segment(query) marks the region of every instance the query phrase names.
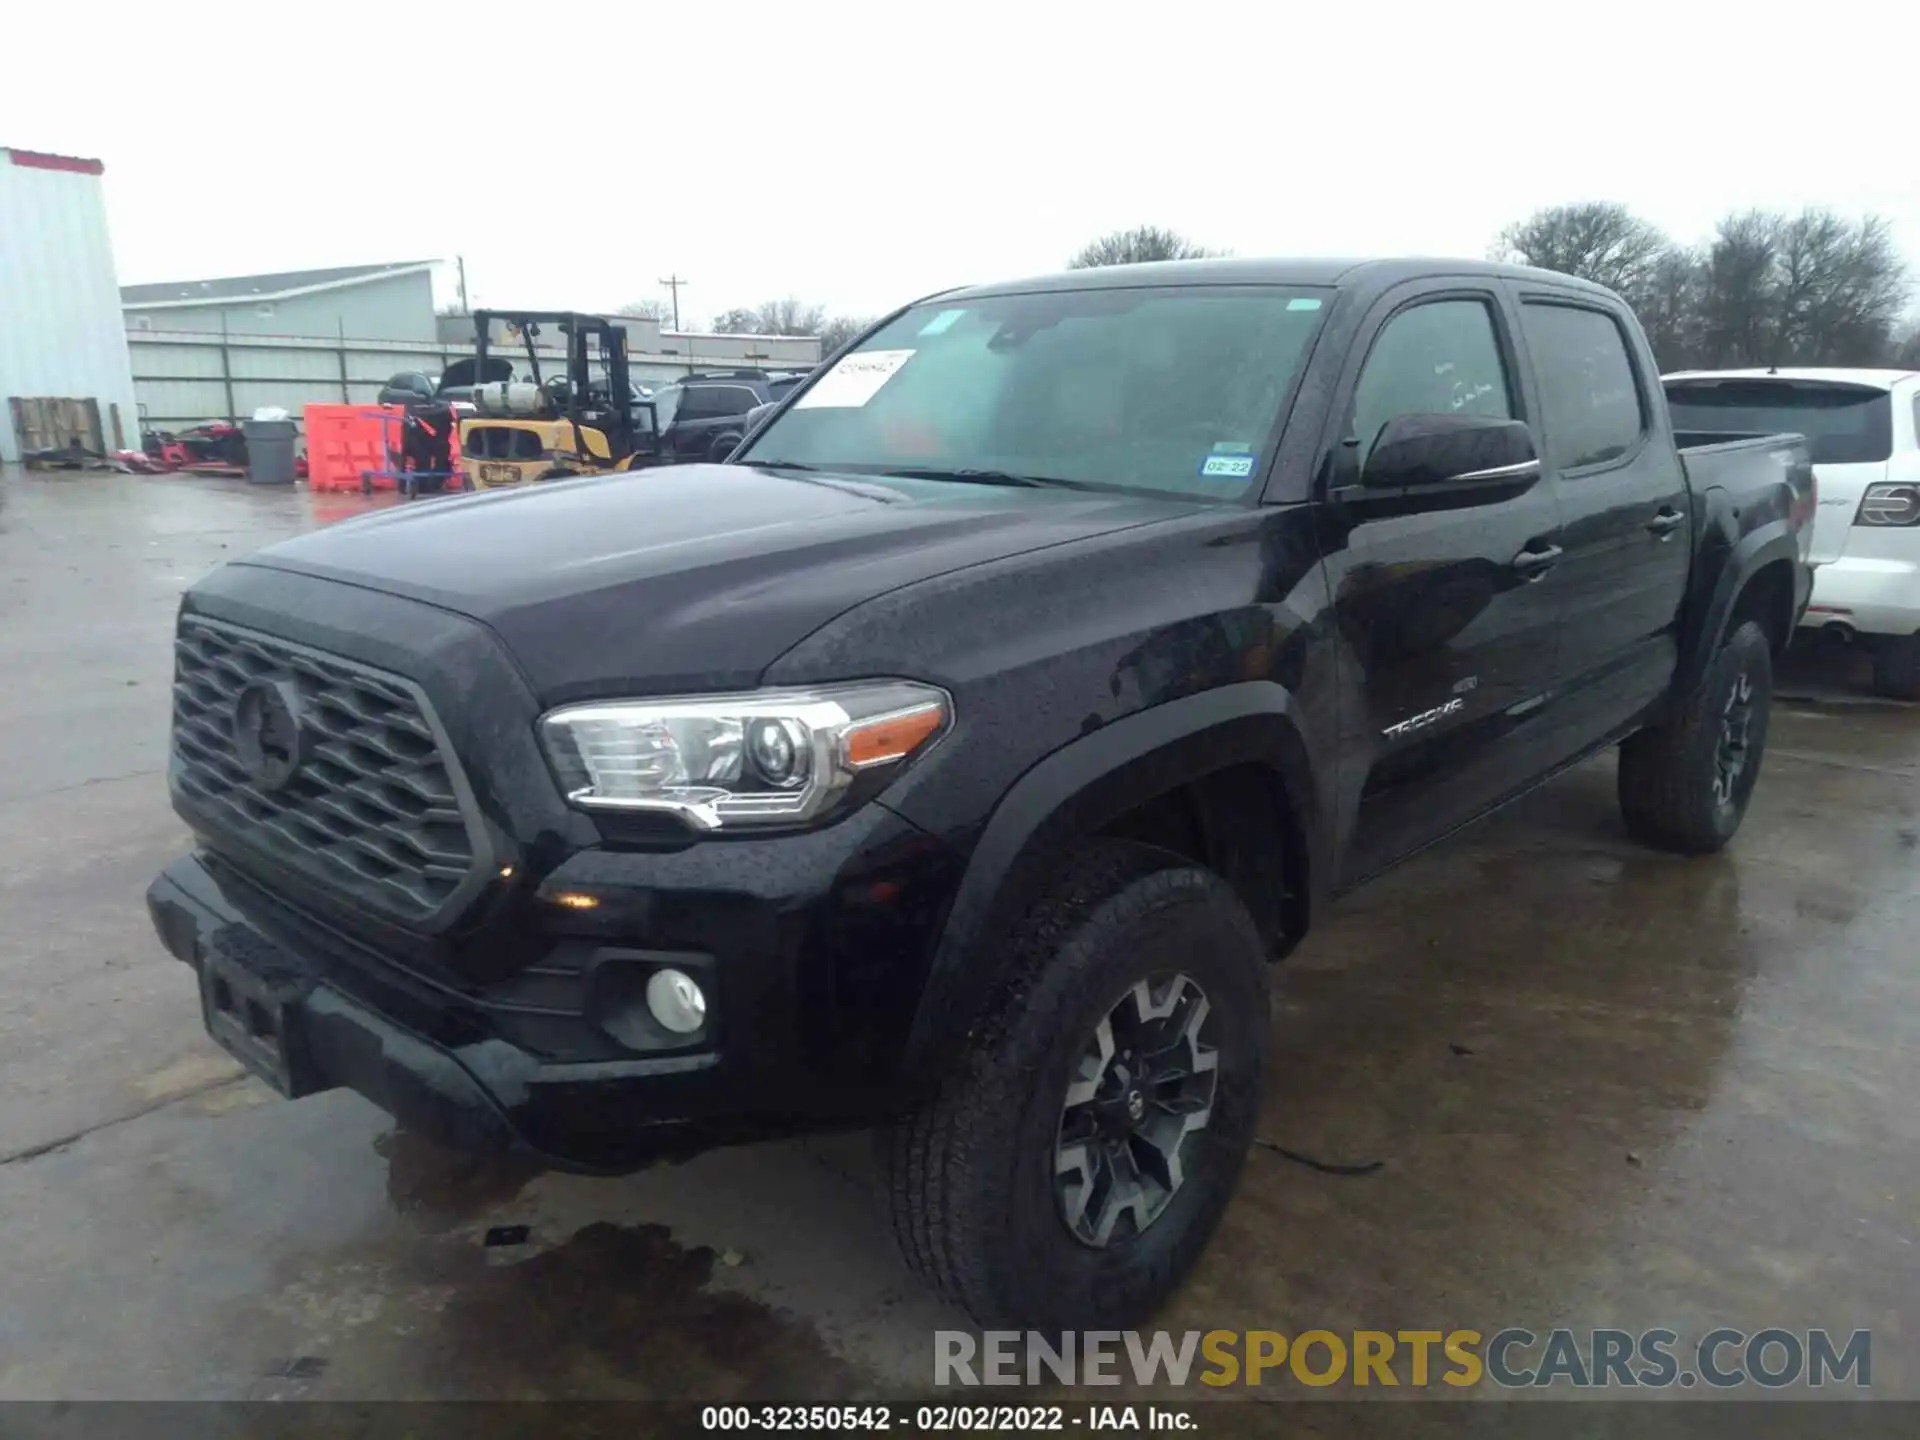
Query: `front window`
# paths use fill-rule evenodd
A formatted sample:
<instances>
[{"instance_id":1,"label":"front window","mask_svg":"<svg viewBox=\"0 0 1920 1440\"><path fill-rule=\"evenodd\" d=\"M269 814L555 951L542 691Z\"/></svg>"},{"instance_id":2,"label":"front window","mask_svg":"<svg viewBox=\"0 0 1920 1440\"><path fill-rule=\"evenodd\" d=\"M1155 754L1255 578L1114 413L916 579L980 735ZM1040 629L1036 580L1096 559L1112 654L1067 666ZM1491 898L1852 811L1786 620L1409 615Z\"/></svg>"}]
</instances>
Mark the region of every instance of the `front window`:
<instances>
[{"instance_id":1,"label":"front window","mask_svg":"<svg viewBox=\"0 0 1920 1440\"><path fill-rule=\"evenodd\" d=\"M1886 389L1840 382L1761 378L1733 378L1722 380L1684 380L1669 382L1666 388L1677 440L1685 446L1794 432L1806 437L1814 464L1878 463L1888 460L1892 450L1890 394Z\"/></svg>"},{"instance_id":2,"label":"front window","mask_svg":"<svg viewBox=\"0 0 1920 1440\"><path fill-rule=\"evenodd\" d=\"M655 390L650 398L655 408L656 426L663 433L674 421L684 389L676 384L668 384Z\"/></svg>"},{"instance_id":3,"label":"front window","mask_svg":"<svg viewBox=\"0 0 1920 1440\"><path fill-rule=\"evenodd\" d=\"M1260 460L1331 296L1328 290L1181 286L1078 290L986 297L946 305L936 300L903 313L816 379L735 461L765 464L788 463L856 473L1009 476L1068 484L1222 498L1242 497L1257 484Z\"/></svg>"}]
</instances>

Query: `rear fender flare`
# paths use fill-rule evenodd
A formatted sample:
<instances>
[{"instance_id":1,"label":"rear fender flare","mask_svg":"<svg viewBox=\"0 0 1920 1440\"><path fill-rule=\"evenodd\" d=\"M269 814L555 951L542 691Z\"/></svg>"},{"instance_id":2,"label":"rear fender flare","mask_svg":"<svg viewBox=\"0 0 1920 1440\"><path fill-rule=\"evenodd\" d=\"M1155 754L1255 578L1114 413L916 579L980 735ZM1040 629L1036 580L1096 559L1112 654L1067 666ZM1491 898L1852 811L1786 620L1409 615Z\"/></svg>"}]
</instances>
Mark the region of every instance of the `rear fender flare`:
<instances>
[{"instance_id":1,"label":"rear fender flare","mask_svg":"<svg viewBox=\"0 0 1920 1440\"><path fill-rule=\"evenodd\" d=\"M1696 612L1700 622L1687 626L1675 681L1674 694L1687 695L1703 680L1706 668L1726 637L1729 621L1748 582L1770 564L1783 560L1799 567L1800 555L1796 535L1784 518L1760 526L1733 543L1731 549L1702 548L1702 564L1712 564L1717 558L1718 568L1709 594ZM1803 605L1806 595L1796 587L1795 607Z\"/></svg>"},{"instance_id":2,"label":"rear fender flare","mask_svg":"<svg viewBox=\"0 0 1920 1440\"><path fill-rule=\"evenodd\" d=\"M1172 701L1109 723L1044 757L1009 788L984 827L947 913L908 1037L903 1066L908 1077L935 1081L965 1042L1003 982L1009 957L999 942L1039 894L1058 859L1073 844L1147 801L1231 766L1252 762L1267 766L1278 776L1293 844L1300 846L1306 883L1300 886L1298 926L1303 928L1315 879L1326 874L1312 765L1292 694L1275 682L1241 682Z\"/></svg>"}]
</instances>

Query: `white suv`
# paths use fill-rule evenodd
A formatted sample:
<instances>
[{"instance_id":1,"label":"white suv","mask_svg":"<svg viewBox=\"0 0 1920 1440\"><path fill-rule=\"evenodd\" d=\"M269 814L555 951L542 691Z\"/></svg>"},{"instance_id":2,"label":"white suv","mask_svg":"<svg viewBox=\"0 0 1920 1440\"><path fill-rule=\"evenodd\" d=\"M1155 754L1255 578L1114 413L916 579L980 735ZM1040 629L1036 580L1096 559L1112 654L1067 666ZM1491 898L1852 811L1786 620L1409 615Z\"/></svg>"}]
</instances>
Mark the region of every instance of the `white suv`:
<instances>
[{"instance_id":1,"label":"white suv","mask_svg":"<svg viewBox=\"0 0 1920 1440\"><path fill-rule=\"evenodd\" d=\"M1897 698L1920 701L1920 372L1819 368L1680 372L1663 378L1680 444L1690 445L1765 433L1796 432L1808 438L1819 492L1810 561L1816 567L1812 599L1801 624L1816 629L1838 629L1866 645L1873 655L1876 691Z\"/></svg>"}]
</instances>

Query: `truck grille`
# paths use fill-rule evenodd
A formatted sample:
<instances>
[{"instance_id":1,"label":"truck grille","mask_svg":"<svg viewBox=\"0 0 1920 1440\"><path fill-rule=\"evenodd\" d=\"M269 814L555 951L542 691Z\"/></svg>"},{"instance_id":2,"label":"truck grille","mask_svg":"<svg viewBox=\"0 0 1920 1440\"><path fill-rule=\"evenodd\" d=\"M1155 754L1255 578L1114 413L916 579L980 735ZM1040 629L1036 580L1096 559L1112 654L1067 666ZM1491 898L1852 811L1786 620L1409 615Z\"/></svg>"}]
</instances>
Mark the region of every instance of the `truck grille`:
<instances>
[{"instance_id":1,"label":"truck grille","mask_svg":"<svg viewBox=\"0 0 1920 1440\"><path fill-rule=\"evenodd\" d=\"M422 921L443 908L476 868L476 845L423 695L408 681L245 630L189 617L182 621L176 640L173 741L174 783L215 829L262 858L280 863L350 900L366 903L392 918ZM261 776L236 743L235 719L242 695L256 682L290 684L297 699L300 764L279 785Z\"/></svg>"}]
</instances>

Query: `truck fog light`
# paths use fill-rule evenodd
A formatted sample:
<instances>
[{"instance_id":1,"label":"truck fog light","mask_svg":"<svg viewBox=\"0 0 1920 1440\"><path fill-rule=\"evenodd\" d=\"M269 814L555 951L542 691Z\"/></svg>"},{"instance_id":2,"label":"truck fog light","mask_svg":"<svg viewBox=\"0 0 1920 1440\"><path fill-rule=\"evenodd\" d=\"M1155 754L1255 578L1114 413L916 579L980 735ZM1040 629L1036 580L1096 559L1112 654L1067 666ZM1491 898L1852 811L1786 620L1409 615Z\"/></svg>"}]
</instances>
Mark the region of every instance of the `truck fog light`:
<instances>
[{"instance_id":1,"label":"truck fog light","mask_svg":"<svg viewBox=\"0 0 1920 1440\"><path fill-rule=\"evenodd\" d=\"M652 1015L664 1028L676 1034L691 1034L702 1027L706 1014L706 998L697 983L682 971L666 968L655 971L648 981L646 989L647 1004Z\"/></svg>"}]
</instances>

